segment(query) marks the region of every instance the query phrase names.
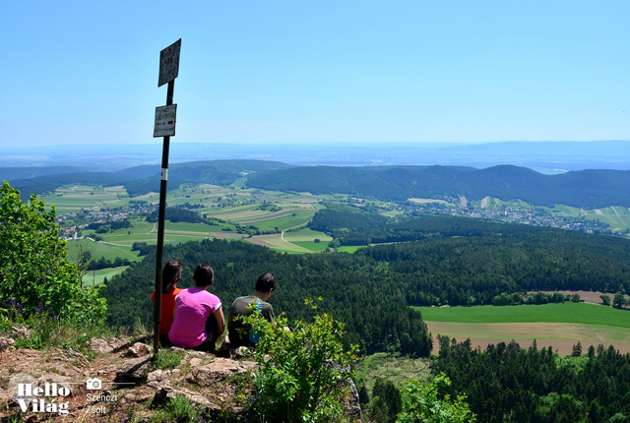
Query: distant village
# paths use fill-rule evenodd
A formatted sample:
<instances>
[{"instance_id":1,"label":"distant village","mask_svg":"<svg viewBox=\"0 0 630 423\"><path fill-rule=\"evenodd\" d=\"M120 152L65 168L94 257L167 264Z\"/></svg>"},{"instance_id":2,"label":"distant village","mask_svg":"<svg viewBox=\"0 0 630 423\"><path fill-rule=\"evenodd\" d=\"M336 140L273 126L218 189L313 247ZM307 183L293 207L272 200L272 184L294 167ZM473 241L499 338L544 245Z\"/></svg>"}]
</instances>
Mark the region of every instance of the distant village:
<instances>
[{"instance_id":1,"label":"distant village","mask_svg":"<svg viewBox=\"0 0 630 423\"><path fill-rule=\"evenodd\" d=\"M554 214L544 207L533 207L529 208L504 205L489 207L483 207L473 202L462 201L458 198L445 198L444 200L432 202L431 201L418 203L410 202L406 205L407 211L417 213L436 214L485 219L509 223L548 227L579 231L590 233L596 233L612 235L627 235L612 231L610 226L600 221L581 218L568 217Z\"/></svg>"},{"instance_id":2,"label":"distant village","mask_svg":"<svg viewBox=\"0 0 630 423\"><path fill-rule=\"evenodd\" d=\"M128 221L130 217L137 216L146 216L155 210L155 206L145 202L130 202L129 206L125 207L111 208L101 208L97 207L89 208L84 208L77 211L57 216L57 222L61 228L61 236L66 240L76 240L84 238L81 232L96 226Z\"/></svg>"}]
</instances>

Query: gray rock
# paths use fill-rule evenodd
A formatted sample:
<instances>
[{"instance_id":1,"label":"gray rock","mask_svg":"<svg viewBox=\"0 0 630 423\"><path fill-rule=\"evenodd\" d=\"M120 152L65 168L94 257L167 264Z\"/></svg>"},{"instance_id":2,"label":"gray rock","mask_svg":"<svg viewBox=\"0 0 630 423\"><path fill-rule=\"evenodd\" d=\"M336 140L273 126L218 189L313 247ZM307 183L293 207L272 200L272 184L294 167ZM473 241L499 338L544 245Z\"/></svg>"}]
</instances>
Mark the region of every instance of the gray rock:
<instances>
[{"instance_id":1,"label":"gray rock","mask_svg":"<svg viewBox=\"0 0 630 423\"><path fill-rule=\"evenodd\" d=\"M15 344L15 340L11 338L5 337L0 337L0 351L4 351L6 350L13 349Z\"/></svg>"},{"instance_id":2,"label":"gray rock","mask_svg":"<svg viewBox=\"0 0 630 423\"><path fill-rule=\"evenodd\" d=\"M224 358L215 358L213 361L203 366L193 367L187 378L188 382L193 383L199 386L209 386L221 381L232 375L244 373L251 370L255 367L255 363L244 361L236 361Z\"/></svg>"},{"instance_id":3,"label":"gray rock","mask_svg":"<svg viewBox=\"0 0 630 423\"><path fill-rule=\"evenodd\" d=\"M153 405L166 403L169 399L174 398L179 395L186 397L191 403L198 407L214 411L220 411L221 407L207 399L207 398L200 394L185 388L174 388L170 386L167 386L156 391L153 401Z\"/></svg>"},{"instance_id":4,"label":"gray rock","mask_svg":"<svg viewBox=\"0 0 630 423\"><path fill-rule=\"evenodd\" d=\"M151 357L139 357L125 360L118 370L116 372L116 376L114 380L116 383L125 384L140 384L146 382L149 373L152 369Z\"/></svg>"},{"instance_id":5,"label":"gray rock","mask_svg":"<svg viewBox=\"0 0 630 423\"><path fill-rule=\"evenodd\" d=\"M105 339L99 338L92 338L90 341L90 349L95 352L100 353L108 353L112 352L113 348Z\"/></svg>"},{"instance_id":6,"label":"gray rock","mask_svg":"<svg viewBox=\"0 0 630 423\"><path fill-rule=\"evenodd\" d=\"M165 375L163 371L159 369L152 372L148 373L147 377L147 381L150 382L155 381L159 381L163 379Z\"/></svg>"},{"instance_id":7,"label":"gray rock","mask_svg":"<svg viewBox=\"0 0 630 423\"><path fill-rule=\"evenodd\" d=\"M30 338L32 335L32 330L23 325L13 325L10 331L11 336L16 339L25 338Z\"/></svg>"},{"instance_id":8,"label":"gray rock","mask_svg":"<svg viewBox=\"0 0 630 423\"><path fill-rule=\"evenodd\" d=\"M150 347L146 344L139 342L135 342L132 346L128 348L126 355L134 357L142 357L147 355L151 353L151 347Z\"/></svg>"}]
</instances>

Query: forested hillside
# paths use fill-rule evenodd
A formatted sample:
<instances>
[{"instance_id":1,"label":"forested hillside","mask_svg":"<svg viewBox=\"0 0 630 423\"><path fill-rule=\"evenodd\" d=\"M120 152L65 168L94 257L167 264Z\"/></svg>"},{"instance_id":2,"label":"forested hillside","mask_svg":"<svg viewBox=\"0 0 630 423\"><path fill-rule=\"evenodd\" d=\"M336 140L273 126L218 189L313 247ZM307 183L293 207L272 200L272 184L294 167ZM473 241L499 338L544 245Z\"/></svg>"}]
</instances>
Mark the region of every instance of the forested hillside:
<instances>
[{"instance_id":1,"label":"forested hillside","mask_svg":"<svg viewBox=\"0 0 630 423\"><path fill-rule=\"evenodd\" d=\"M630 206L630 171L604 170L584 170L555 175L544 175L529 169L515 166L502 165L481 169L467 167L443 166L335 167L329 166L297 167L256 174L248 178L248 184L253 187L284 191L310 192L316 194L339 193L390 200L403 201L411 197L437 198L445 196L456 197L462 195L473 200L479 200L486 196L507 200L523 200L532 204L549 206L564 204L579 207L594 208L612 205Z\"/></svg>"},{"instance_id":2,"label":"forested hillside","mask_svg":"<svg viewBox=\"0 0 630 423\"><path fill-rule=\"evenodd\" d=\"M138 195L146 193L159 191L159 180L160 168L156 165L144 165L113 172L80 172L71 168L73 172L63 172L63 169L45 174L40 171L24 172L16 171L12 176L6 168L2 171L8 176L4 176L21 192L23 198L28 198L32 193L39 194L54 191L57 187L70 184L102 185L107 186L124 185L130 195ZM169 189L174 189L183 184L192 183L203 183L221 185L231 184L248 173L286 168L290 166L280 162L253 160L215 160L172 164L170 168ZM28 179L27 175L34 175Z\"/></svg>"},{"instance_id":3,"label":"forested hillside","mask_svg":"<svg viewBox=\"0 0 630 423\"><path fill-rule=\"evenodd\" d=\"M496 234L501 234L505 232L524 234L528 232L538 232L547 230L541 228L523 225L499 223L486 220L444 215L419 215L391 218L354 207L335 205L328 205L328 207L317 212L309 224L312 229L323 231L339 241L343 245L364 245L374 243L404 242L434 237L477 236Z\"/></svg>"},{"instance_id":4,"label":"forested hillside","mask_svg":"<svg viewBox=\"0 0 630 423\"><path fill-rule=\"evenodd\" d=\"M359 251L357 255L365 255L388 266L389 271L394 274L410 304L421 305L434 305L445 304L456 305L491 304L494 297L500 294L536 290L597 290L612 292L630 289L630 240L617 238L593 236L567 231L553 230L542 230L529 233L517 231L511 233L508 224L503 234L436 239L392 245L379 246Z\"/></svg>"},{"instance_id":5,"label":"forested hillside","mask_svg":"<svg viewBox=\"0 0 630 423\"><path fill-rule=\"evenodd\" d=\"M521 348L516 343L492 345L485 350L473 350L468 342L456 343L443 337L439 357L434 364L434 372L444 372L454 383L446 389L453 394L465 394L472 410L476 413L480 422L612 422L627 422L630 414L630 354L621 354L612 347L591 348L583 352L580 346L574 347L574 357L560 358L549 349Z\"/></svg>"}]
</instances>

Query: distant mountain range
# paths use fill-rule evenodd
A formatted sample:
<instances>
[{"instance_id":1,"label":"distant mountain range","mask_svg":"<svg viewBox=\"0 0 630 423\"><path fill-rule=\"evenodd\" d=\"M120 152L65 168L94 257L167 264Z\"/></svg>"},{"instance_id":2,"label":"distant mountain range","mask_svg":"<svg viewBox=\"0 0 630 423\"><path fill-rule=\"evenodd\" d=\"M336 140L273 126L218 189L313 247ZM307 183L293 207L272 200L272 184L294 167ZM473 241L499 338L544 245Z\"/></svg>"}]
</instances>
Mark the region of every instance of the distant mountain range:
<instances>
[{"instance_id":1,"label":"distant mountain range","mask_svg":"<svg viewBox=\"0 0 630 423\"><path fill-rule=\"evenodd\" d=\"M337 167L326 166L296 167L255 174L248 178L248 186L272 190L291 191L305 191L317 194L340 193L391 200L403 200L413 197L465 196L469 199L477 200L487 196L508 200L524 200L531 204L552 206L556 204L565 204L577 207L596 208L613 205L630 206L630 171L606 170L591 170L575 171L554 175L545 175L526 168L507 165L501 165L482 169L467 167L443 166Z\"/></svg>"},{"instance_id":2,"label":"distant mountain range","mask_svg":"<svg viewBox=\"0 0 630 423\"><path fill-rule=\"evenodd\" d=\"M242 178L247 186L269 190L310 192L316 194L340 193L388 200L403 201L411 197L435 198L445 196L465 196L469 199L475 200L490 196L506 200L524 200L531 204L552 206L557 203L586 208L599 208L613 205L630 207L630 171L612 170L582 170L553 175L546 175L527 168L508 165L494 166L482 169L459 166L370 166L352 167L330 166L293 166L280 162L253 160L215 160L172 164L169 174L169 186L172 190L182 184L193 183L209 183L219 185L229 185ZM159 166L149 165L134 167L114 172L87 172L75 171L64 173L58 168L49 168L50 173L46 174L46 168L0 168L0 174L20 190L25 197L31 194L49 192L62 185L75 184L124 185L131 196L159 190ZM11 169L19 169L12 178ZM23 175L34 175L27 178Z\"/></svg>"},{"instance_id":3,"label":"distant mountain range","mask_svg":"<svg viewBox=\"0 0 630 423\"><path fill-rule=\"evenodd\" d=\"M194 143L176 142L171 144L171 163L181 163L204 160L226 160L243 159L276 161L298 166L328 165L333 166L372 166L424 165L467 166L483 168L504 164L526 167L547 174L556 174L572 170L599 169L630 170L630 141L519 141L484 143L398 143L394 142L372 143L345 143L341 140L335 143L243 143ZM90 170L111 172L135 166L151 164L158 165L161 155L161 142L147 144L81 145L4 145L0 154L0 166L89 166Z\"/></svg>"},{"instance_id":4,"label":"distant mountain range","mask_svg":"<svg viewBox=\"0 0 630 423\"><path fill-rule=\"evenodd\" d=\"M54 191L57 187L70 184L102 185L107 186L124 185L130 195L138 195L146 193L159 191L160 177L160 167L155 165L143 165L112 172L88 172L70 168L68 173L59 173L57 168L0 168L0 175L9 180L21 193L23 198L28 198L32 193L39 194ZM228 185L251 173L285 169L290 165L278 162L254 160L219 160L215 161L203 161L171 164L169 171L169 188L174 189L182 184L193 183L205 183L219 185ZM24 174L33 174L33 177L24 178Z\"/></svg>"}]
</instances>

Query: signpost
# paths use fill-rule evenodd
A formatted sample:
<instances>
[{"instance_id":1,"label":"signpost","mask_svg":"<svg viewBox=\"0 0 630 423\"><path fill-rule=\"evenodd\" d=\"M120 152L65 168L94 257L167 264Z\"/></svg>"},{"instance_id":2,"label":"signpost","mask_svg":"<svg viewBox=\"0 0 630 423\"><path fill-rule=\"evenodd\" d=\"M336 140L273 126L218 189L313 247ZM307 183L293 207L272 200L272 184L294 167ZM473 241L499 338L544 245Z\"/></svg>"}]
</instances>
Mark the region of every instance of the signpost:
<instances>
[{"instance_id":1,"label":"signpost","mask_svg":"<svg viewBox=\"0 0 630 423\"><path fill-rule=\"evenodd\" d=\"M167 90L166 105L156 107L155 114L154 133L153 137L163 137L163 143L160 186L159 209L156 254L155 281L154 324L154 335L153 346L154 356L158 353L160 345L160 313L163 283L162 278L162 262L164 243L166 196L167 192L168 169L170 137L175 135L176 113L176 104L173 104L174 82L178 75L181 44L181 38L174 43L164 49L160 53L160 63L158 87L168 83Z\"/></svg>"}]
</instances>

